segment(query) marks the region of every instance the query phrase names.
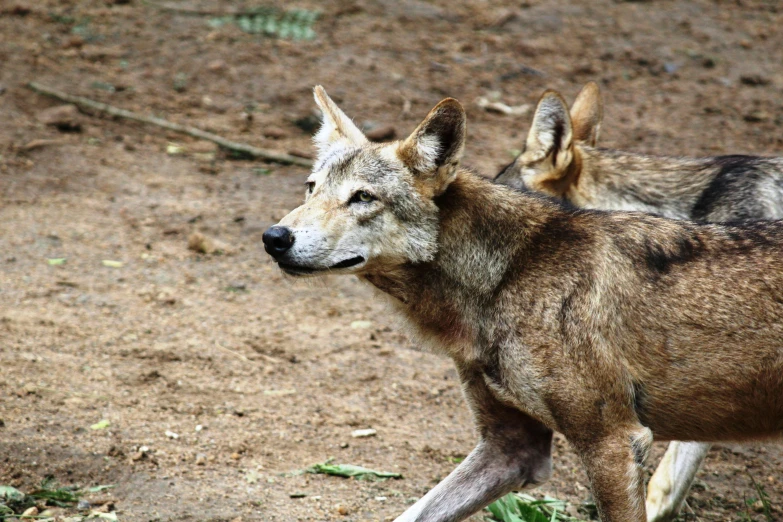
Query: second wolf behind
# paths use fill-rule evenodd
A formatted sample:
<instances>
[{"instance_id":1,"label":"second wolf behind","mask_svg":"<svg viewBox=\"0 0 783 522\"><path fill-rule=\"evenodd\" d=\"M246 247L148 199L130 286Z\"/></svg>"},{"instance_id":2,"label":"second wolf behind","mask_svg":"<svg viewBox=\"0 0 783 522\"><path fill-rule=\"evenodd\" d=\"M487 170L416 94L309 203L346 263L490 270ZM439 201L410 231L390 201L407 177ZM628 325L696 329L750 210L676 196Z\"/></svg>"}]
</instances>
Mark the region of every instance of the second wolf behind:
<instances>
[{"instance_id":1,"label":"second wolf behind","mask_svg":"<svg viewBox=\"0 0 783 522\"><path fill-rule=\"evenodd\" d=\"M496 176L496 181L517 188L528 188L568 201L578 207L611 210L645 211L671 218L708 222L721 222L783 218L783 158L736 155L695 158L656 156L596 147L602 120L603 110L598 86L591 81L580 92L570 111L561 95L554 91L546 91L540 100L522 153Z\"/></svg>"},{"instance_id":2,"label":"second wolf behind","mask_svg":"<svg viewBox=\"0 0 783 522\"><path fill-rule=\"evenodd\" d=\"M603 108L598 85L591 81L580 91L570 111L561 95L547 90L539 101L523 152L497 175L494 181L520 189L534 190L569 202L577 207L610 210L644 211L672 218L706 222L721 222L745 220L770 220L783 218L783 158L736 155L697 158L654 156L596 147L603 118ZM666 522L674 519L682 506L692 482L709 449L710 444L672 442L648 486L647 499L648 522Z\"/></svg>"}]
</instances>

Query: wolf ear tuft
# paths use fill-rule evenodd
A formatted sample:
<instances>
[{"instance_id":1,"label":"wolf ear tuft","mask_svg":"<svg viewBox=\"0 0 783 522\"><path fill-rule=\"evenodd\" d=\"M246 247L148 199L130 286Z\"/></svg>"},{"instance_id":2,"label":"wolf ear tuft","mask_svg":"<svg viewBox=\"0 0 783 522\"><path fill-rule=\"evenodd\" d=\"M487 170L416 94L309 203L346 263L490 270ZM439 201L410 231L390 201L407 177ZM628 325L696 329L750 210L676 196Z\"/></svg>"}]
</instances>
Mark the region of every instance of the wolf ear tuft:
<instances>
[{"instance_id":1,"label":"wolf ear tuft","mask_svg":"<svg viewBox=\"0 0 783 522\"><path fill-rule=\"evenodd\" d=\"M557 169L571 160L572 133L572 125L567 106L561 95L555 91L547 90L542 96L536 109L532 126L526 142L526 150L532 152L542 160L548 158Z\"/></svg>"},{"instance_id":2,"label":"wolf ear tuft","mask_svg":"<svg viewBox=\"0 0 783 522\"><path fill-rule=\"evenodd\" d=\"M314 88L314 97L316 102L323 114L322 125L313 138L315 144L319 150L320 155L337 143L341 143L347 146L360 146L369 142L358 127L343 112L328 95L321 85Z\"/></svg>"},{"instance_id":3,"label":"wolf ear tuft","mask_svg":"<svg viewBox=\"0 0 783 522\"><path fill-rule=\"evenodd\" d=\"M456 99L448 98L439 103L427 116L408 138L401 143L398 152L401 159L410 169L421 175L433 175L435 180L435 194L441 193L453 179L456 174L463 152L466 135L466 115L462 106Z\"/></svg>"},{"instance_id":4,"label":"wolf ear tuft","mask_svg":"<svg viewBox=\"0 0 783 522\"><path fill-rule=\"evenodd\" d=\"M592 147L595 147L599 136L603 115L603 106L599 87L595 82L591 81L586 84L578 94L570 111L570 115L573 126L573 136L575 141L582 142Z\"/></svg>"}]
</instances>

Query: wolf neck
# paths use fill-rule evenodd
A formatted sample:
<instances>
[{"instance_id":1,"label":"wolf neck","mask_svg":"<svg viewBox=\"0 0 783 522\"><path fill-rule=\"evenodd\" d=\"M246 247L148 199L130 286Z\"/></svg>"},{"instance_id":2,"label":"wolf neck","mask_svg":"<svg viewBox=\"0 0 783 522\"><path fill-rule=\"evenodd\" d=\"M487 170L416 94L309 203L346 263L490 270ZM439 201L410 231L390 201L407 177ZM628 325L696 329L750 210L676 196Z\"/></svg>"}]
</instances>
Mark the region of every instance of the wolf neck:
<instances>
[{"instance_id":1,"label":"wolf neck","mask_svg":"<svg viewBox=\"0 0 783 522\"><path fill-rule=\"evenodd\" d=\"M465 171L461 171L444 194L436 199L440 222L437 253L434 261L401 267L395 272L367 276L367 280L396 299L402 311L414 326L419 337L445 349L448 355L462 359L474 359L481 355L474 352L495 337L498 321L486 320L493 312L505 286L512 279L511 268L519 269L519 256L524 254L530 235L548 215L558 211L558 207L540 200L491 183Z\"/></svg>"}]
</instances>

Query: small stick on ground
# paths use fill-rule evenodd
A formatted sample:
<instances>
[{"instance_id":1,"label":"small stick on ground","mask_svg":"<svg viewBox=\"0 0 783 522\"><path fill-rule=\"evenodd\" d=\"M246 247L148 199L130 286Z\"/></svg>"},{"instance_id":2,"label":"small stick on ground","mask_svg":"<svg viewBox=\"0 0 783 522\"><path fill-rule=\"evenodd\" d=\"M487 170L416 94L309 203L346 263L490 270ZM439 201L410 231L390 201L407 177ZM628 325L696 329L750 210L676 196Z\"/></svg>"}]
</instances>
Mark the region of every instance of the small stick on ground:
<instances>
[{"instance_id":1,"label":"small stick on ground","mask_svg":"<svg viewBox=\"0 0 783 522\"><path fill-rule=\"evenodd\" d=\"M34 91L75 105L82 109L86 108L105 113L117 117L154 125L197 138L213 142L226 149L245 154L249 156L283 164L292 164L307 167L312 167L312 161L279 152L259 148L243 143L231 141L218 135L189 126L177 124L164 119L151 116L146 116L86 98L67 94L40 84L36 82L29 82L28 87Z\"/></svg>"},{"instance_id":2,"label":"small stick on ground","mask_svg":"<svg viewBox=\"0 0 783 522\"><path fill-rule=\"evenodd\" d=\"M246 362L251 362L251 360L242 354L228 348L222 346L219 342L215 341L215 346L219 348L219 349L236 357Z\"/></svg>"}]
</instances>

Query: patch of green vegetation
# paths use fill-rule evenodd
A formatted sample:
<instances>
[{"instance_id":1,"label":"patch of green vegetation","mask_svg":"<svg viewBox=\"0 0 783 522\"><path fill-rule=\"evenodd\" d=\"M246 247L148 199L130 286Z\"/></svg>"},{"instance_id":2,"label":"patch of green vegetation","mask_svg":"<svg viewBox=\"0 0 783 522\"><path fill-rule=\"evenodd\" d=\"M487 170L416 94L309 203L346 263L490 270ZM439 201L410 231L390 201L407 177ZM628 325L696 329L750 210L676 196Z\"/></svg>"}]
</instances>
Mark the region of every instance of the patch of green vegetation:
<instances>
[{"instance_id":1,"label":"patch of green vegetation","mask_svg":"<svg viewBox=\"0 0 783 522\"><path fill-rule=\"evenodd\" d=\"M567 502L547 496L542 499L537 499L529 495L518 493L511 493L495 501L486 508L492 515L492 520L500 522L584 522L569 515L566 510Z\"/></svg>"},{"instance_id":2,"label":"patch of green vegetation","mask_svg":"<svg viewBox=\"0 0 783 522\"><path fill-rule=\"evenodd\" d=\"M771 501L769 495L763 486L756 481L752 474L748 473L751 482L759 498L752 497L745 500L745 502L747 509L743 519L752 521L753 519L749 511L751 508L763 514L767 522L773 522Z\"/></svg>"},{"instance_id":3,"label":"patch of green vegetation","mask_svg":"<svg viewBox=\"0 0 783 522\"><path fill-rule=\"evenodd\" d=\"M284 10L272 7L259 7L240 14L215 17L208 20L208 24L213 28L217 28L227 24L234 24L244 32L251 34L262 34L268 36L276 36L284 39L301 40L309 40L315 38L315 33L312 27L320 15L319 11L312 11L304 9L298 9Z\"/></svg>"},{"instance_id":4,"label":"patch of green vegetation","mask_svg":"<svg viewBox=\"0 0 783 522\"><path fill-rule=\"evenodd\" d=\"M83 490L76 486L67 486L59 487L54 478L50 476L42 481L38 488L26 494L11 486L0 485L0 520L17 517L31 507L43 504L47 506L66 507L72 507L78 504L80 497L86 492L97 492L114 487L113 485L101 485Z\"/></svg>"}]
</instances>

